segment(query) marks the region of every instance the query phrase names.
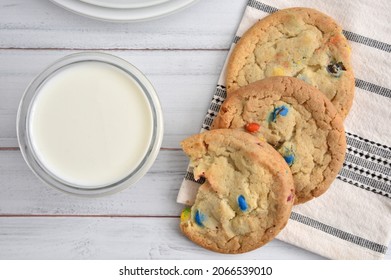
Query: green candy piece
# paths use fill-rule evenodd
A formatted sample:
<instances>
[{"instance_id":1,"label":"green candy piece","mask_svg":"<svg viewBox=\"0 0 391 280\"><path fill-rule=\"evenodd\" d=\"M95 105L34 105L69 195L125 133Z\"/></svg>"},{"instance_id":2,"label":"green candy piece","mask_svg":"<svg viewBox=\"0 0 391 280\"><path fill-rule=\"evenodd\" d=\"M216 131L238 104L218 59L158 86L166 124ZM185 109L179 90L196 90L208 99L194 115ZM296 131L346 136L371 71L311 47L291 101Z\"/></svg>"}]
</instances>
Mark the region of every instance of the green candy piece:
<instances>
[{"instance_id":1,"label":"green candy piece","mask_svg":"<svg viewBox=\"0 0 391 280\"><path fill-rule=\"evenodd\" d=\"M187 207L183 209L180 216L180 220L183 222L184 222L190 219L191 215L191 208L189 207Z\"/></svg>"}]
</instances>

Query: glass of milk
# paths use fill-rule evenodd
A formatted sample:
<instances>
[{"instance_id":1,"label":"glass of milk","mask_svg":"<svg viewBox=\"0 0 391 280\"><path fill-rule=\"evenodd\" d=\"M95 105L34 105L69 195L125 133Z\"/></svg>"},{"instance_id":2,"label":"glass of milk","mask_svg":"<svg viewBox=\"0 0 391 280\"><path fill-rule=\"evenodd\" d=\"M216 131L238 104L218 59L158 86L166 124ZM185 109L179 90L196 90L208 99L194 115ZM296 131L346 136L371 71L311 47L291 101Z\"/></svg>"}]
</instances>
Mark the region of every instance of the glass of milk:
<instances>
[{"instance_id":1,"label":"glass of milk","mask_svg":"<svg viewBox=\"0 0 391 280\"><path fill-rule=\"evenodd\" d=\"M77 53L62 58L47 68L33 80L26 90L20 103L17 118L17 134L20 148L24 158L34 173L47 184L68 193L87 196L98 196L123 190L136 182L147 172L155 160L160 149L163 136L163 120L161 106L153 86L141 72L128 62L112 55L101 53Z\"/></svg>"}]
</instances>

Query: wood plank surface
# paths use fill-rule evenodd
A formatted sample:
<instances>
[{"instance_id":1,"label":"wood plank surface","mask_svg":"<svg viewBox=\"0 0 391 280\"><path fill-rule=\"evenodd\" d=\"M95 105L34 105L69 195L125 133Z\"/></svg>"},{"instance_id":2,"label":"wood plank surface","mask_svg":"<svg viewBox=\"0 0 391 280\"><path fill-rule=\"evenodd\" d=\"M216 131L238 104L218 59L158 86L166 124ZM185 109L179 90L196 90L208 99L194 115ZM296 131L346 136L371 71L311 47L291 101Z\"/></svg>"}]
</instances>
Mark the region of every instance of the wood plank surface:
<instances>
[{"instance_id":1,"label":"wood plank surface","mask_svg":"<svg viewBox=\"0 0 391 280\"><path fill-rule=\"evenodd\" d=\"M0 217L0 259L18 259L22 256L26 259L175 259L228 259L232 260L249 259L318 259L319 256L277 240L273 241L260 249L245 254L235 255L225 255L212 252L195 245L180 233L178 222L178 218L142 218L122 217L118 218L96 217L58 217L54 218L42 217L22 217L14 218Z\"/></svg>"},{"instance_id":2,"label":"wood plank surface","mask_svg":"<svg viewBox=\"0 0 391 280\"><path fill-rule=\"evenodd\" d=\"M264 247L247 254L231 256L209 252L194 244L181 234L178 227L178 217L183 206L174 202L189 161L179 148L180 141L190 135L198 132L205 115L230 46L246 4L248 0L200 0L195 5L176 14L153 21L130 23L112 23L85 18L60 8L49 1L35 0L0 0L0 259L321 259L323 257L275 239ZM104 51L124 58L142 71L153 84L159 96L163 109L165 130L163 144L156 161L147 174L132 187L114 195L98 198L82 198L66 194L47 186L34 176L24 161L18 147L16 136L16 116L18 104L28 84L39 72L59 58L79 51ZM379 55L365 45L352 43L353 53L366 52L366 60L360 63L352 57L357 77L366 81L366 71L386 71L389 69L378 69L379 62L391 60L391 55L388 51ZM288 5L282 0L277 0L276 5ZM359 98L368 98L365 93L359 92ZM391 253L389 249L385 259L391 259ZM381 86L391 87L391 80ZM384 26L381 31L386 32L390 26ZM335 9L336 16L344 13ZM367 82L377 83L376 78Z\"/></svg>"},{"instance_id":3,"label":"wood plank surface","mask_svg":"<svg viewBox=\"0 0 391 280\"><path fill-rule=\"evenodd\" d=\"M119 193L99 198L89 198L73 196L59 191L48 186L35 177L24 161L19 151L0 151L0 215L100 215L152 216L179 216L183 206L176 203L176 196L184 176L188 162L187 158L181 151L161 150L156 161L148 173L138 182L133 186Z\"/></svg>"},{"instance_id":4,"label":"wood plank surface","mask_svg":"<svg viewBox=\"0 0 391 280\"><path fill-rule=\"evenodd\" d=\"M93 20L68 12L48 1L36 0L2 0L0 4L0 44L0 48L58 48L81 49L221 49L227 49L236 29L245 7L247 0L239 0L231 1L227 6L227 0L199 1L192 6L178 13L157 20L133 23L115 23Z\"/></svg>"}]
</instances>

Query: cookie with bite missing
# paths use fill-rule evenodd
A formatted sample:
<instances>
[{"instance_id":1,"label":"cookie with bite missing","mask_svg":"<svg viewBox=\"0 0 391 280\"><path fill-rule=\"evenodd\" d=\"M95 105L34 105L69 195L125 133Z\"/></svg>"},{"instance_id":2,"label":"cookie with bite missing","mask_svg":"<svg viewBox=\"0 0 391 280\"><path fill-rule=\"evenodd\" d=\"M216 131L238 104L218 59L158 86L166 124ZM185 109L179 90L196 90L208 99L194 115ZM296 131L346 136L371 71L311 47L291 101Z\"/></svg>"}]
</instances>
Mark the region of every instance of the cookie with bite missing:
<instances>
[{"instance_id":1,"label":"cookie with bite missing","mask_svg":"<svg viewBox=\"0 0 391 280\"><path fill-rule=\"evenodd\" d=\"M191 240L197 244L213 251L230 254L242 253L253 250L272 240L286 224L289 218L294 199L294 187L292 175L288 165L284 160L269 144L245 132L232 129L217 129L192 136L184 140L181 144L184 151L190 158L190 164L193 168L195 180L201 177L205 178L205 183L201 185L198 191L195 202L190 209L186 209L182 212L180 226L183 233Z\"/></svg>"},{"instance_id":2,"label":"cookie with bite missing","mask_svg":"<svg viewBox=\"0 0 391 280\"><path fill-rule=\"evenodd\" d=\"M321 92L312 86L296 78L288 77L272 77L253 83L239 89L226 98L220 109L219 113L212 124L212 128L217 129L226 128L243 130L259 138L264 139L280 153L291 168L296 188L295 204L303 203L324 193L329 187L341 168L345 157L346 141L342 119L333 105Z\"/></svg>"},{"instance_id":3,"label":"cookie with bite missing","mask_svg":"<svg viewBox=\"0 0 391 280\"><path fill-rule=\"evenodd\" d=\"M324 93L333 104L342 117L346 117L352 105L355 85L353 72L350 57L350 48L340 26L329 16L310 8L291 8L278 11L262 19L252 26L240 39L234 48L227 64L226 84L228 96L237 89L264 78L274 76L289 76L298 78L314 86Z\"/></svg>"}]
</instances>

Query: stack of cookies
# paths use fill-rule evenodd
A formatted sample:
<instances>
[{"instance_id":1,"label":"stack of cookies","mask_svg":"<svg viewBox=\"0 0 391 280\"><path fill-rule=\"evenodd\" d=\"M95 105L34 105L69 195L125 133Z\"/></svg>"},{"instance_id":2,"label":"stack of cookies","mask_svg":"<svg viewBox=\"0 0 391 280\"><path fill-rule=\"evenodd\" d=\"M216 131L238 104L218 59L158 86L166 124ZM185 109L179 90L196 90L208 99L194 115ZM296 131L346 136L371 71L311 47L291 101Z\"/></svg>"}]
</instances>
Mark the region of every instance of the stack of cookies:
<instances>
[{"instance_id":1,"label":"stack of cookies","mask_svg":"<svg viewBox=\"0 0 391 280\"><path fill-rule=\"evenodd\" d=\"M226 80L227 96L212 126L212 130L190 137L182 142L183 151L189 156L195 179L204 178L204 182L198 191L194 205L182 212L180 226L184 234L194 242L208 249L223 253L241 253L256 249L274 238L287 223L293 205L306 202L325 193L341 169L345 155L346 143L343 122L352 104L354 93L354 78L350 60L350 49L340 27L328 16L315 10L306 8L292 8L279 11L259 21L243 35L231 53L227 67Z\"/></svg>"}]
</instances>

